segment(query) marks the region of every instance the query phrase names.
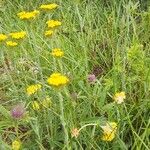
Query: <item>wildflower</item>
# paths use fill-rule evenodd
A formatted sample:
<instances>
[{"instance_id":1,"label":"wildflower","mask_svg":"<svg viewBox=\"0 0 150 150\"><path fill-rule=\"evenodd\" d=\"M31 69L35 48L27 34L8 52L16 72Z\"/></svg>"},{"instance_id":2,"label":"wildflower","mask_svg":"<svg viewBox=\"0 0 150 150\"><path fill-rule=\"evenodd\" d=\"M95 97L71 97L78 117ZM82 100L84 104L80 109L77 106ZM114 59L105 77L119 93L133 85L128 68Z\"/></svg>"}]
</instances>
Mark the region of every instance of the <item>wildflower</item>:
<instances>
[{"instance_id":1,"label":"wildflower","mask_svg":"<svg viewBox=\"0 0 150 150\"><path fill-rule=\"evenodd\" d=\"M22 32L16 32L10 33L10 36L14 39L21 39L25 37L26 36L26 32L24 31L20 31Z\"/></svg>"},{"instance_id":2,"label":"wildflower","mask_svg":"<svg viewBox=\"0 0 150 150\"><path fill-rule=\"evenodd\" d=\"M119 92L121 93L116 93L114 96L114 100L115 100L117 104L119 104L123 103L125 98L126 98L125 92Z\"/></svg>"},{"instance_id":3,"label":"wildflower","mask_svg":"<svg viewBox=\"0 0 150 150\"><path fill-rule=\"evenodd\" d=\"M50 98L48 97L42 101L42 106L46 108L49 108L50 107L52 103Z\"/></svg>"},{"instance_id":4,"label":"wildflower","mask_svg":"<svg viewBox=\"0 0 150 150\"><path fill-rule=\"evenodd\" d=\"M25 113L25 109L23 104L19 104L15 106L14 107L11 111L11 116L16 119L19 119L23 117Z\"/></svg>"},{"instance_id":5,"label":"wildflower","mask_svg":"<svg viewBox=\"0 0 150 150\"><path fill-rule=\"evenodd\" d=\"M37 17L35 16L39 14L39 11L35 10L34 11L30 11L30 12L23 11L17 14L17 16L21 19L31 19Z\"/></svg>"},{"instance_id":6,"label":"wildflower","mask_svg":"<svg viewBox=\"0 0 150 150\"><path fill-rule=\"evenodd\" d=\"M46 31L45 32L45 36L50 36L54 33L53 32L52 30L48 30Z\"/></svg>"},{"instance_id":7,"label":"wildflower","mask_svg":"<svg viewBox=\"0 0 150 150\"><path fill-rule=\"evenodd\" d=\"M55 3L51 3L53 4L42 5L41 4L40 9L47 10L51 10L57 8L59 6Z\"/></svg>"},{"instance_id":8,"label":"wildflower","mask_svg":"<svg viewBox=\"0 0 150 150\"><path fill-rule=\"evenodd\" d=\"M4 34L0 34L0 42L6 40L7 38L8 37Z\"/></svg>"},{"instance_id":9,"label":"wildflower","mask_svg":"<svg viewBox=\"0 0 150 150\"><path fill-rule=\"evenodd\" d=\"M61 49L57 48L55 48L54 50L53 48L51 55L57 57L61 57L65 54L64 53Z\"/></svg>"},{"instance_id":10,"label":"wildflower","mask_svg":"<svg viewBox=\"0 0 150 150\"><path fill-rule=\"evenodd\" d=\"M38 102L37 101L33 101L32 104L32 108L35 110L39 110L40 108L40 106Z\"/></svg>"},{"instance_id":11,"label":"wildflower","mask_svg":"<svg viewBox=\"0 0 150 150\"><path fill-rule=\"evenodd\" d=\"M94 74L89 74L87 78L89 83L94 83L96 80L96 78Z\"/></svg>"},{"instance_id":12,"label":"wildflower","mask_svg":"<svg viewBox=\"0 0 150 150\"><path fill-rule=\"evenodd\" d=\"M57 87L67 84L69 81L69 79L65 76L59 73L54 73L51 75L50 76L47 81L50 85Z\"/></svg>"},{"instance_id":13,"label":"wildflower","mask_svg":"<svg viewBox=\"0 0 150 150\"><path fill-rule=\"evenodd\" d=\"M107 122L105 126L101 126L102 130L103 128L103 133L102 140L105 141L111 141L115 138L115 134L117 129L117 124L114 122L108 122L108 124Z\"/></svg>"},{"instance_id":14,"label":"wildflower","mask_svg":"<svg viewBox=\"0 0 150 150\"><path fill-rule=\"evenodd\" d=\"M12 142L12 150L19 150L21 146L21 142L18 140L16 140Z\"/></svg>"},{"instance_id":15,"label":"wildflower","mask_svg":"<svg viewBox=\"0 0 150 150\"><path fill-rule=\"evenodd\" d=\"M6 44L8 46L14 47L18 45L18 43L16 42L11 41L7 41Z\"/></svg>"},{"instance_id":16,"label":"wildflower","mask_svg":"<svg viewBox=\"0 0 150 150\"><path fill-rule=\"evenodd\" d=\"M73 137L77 138L79 135L79 130L77 128L73 128L71 131L71 135L72 139Z\"/></svg>"},{"instance_id":17,"label":"wildflower","mask_svg":"<svg viewBox=\"0 0 150 150\"><path fill-rule=\"evenodd\" d=\"M61 25L61 22L56 20L50 20L45 23L47 23L49 28L53 28Z\"/></svg>"},{"instance_id":18,"label":"wildflower","mask_svg":"<svg viewBox=\"0 0 150 150\"><path fill-rule=\"evenodd\" d=\"M34 93L40 89L41 89L41 85L39 84L34 84L36 85L31 85L28 87L27 88L27 94L30 95L34 94Z\"/></svg>"}]
</instances>

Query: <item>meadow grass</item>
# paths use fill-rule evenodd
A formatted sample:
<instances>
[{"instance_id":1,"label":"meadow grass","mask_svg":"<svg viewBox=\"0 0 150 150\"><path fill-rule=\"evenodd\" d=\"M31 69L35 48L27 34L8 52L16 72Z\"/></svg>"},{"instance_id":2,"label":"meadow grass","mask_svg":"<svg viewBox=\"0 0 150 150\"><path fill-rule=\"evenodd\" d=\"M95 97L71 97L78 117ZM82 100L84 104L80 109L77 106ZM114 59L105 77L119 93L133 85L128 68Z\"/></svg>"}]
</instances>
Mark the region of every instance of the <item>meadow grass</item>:
<instances>
[{"instance_id":1,"label":"meadow grass","mask_svg":"<svg viewBox=\"0 0 150 150\"><path fill-rule=\"evenodd\" d=\"M26 31L27 34L26 38L18 40L18 46L14 47L8 47L4 42L0 42L0 150L12 149L12 142L17 139L21 142L21 149L26 150L57 150L61 149L76 150L106 150L110 149L115 150L150 150L150 144L149 140L150 134L150 43L150 1L126 0L56 0L51 1L45 0L40 1L36 0L0 0L0 34L3 33L7 35L11 32L20 31ZM39 10L41 4L55 3L60 6L54 10L46 11L40 10L40 14L33 19L27 20L21 20L16 14L24 10L27 11ZM58 88L52 86L47 83L48 77L55 72L59 72L69 78L69 83L62 87ZM109 122L116 122L117 126L114 139L110 141L106 141L102 140L103 132L102 126ZM51 19L62 21L62 26L56 28L53 35L45 38L44 33L47 29L46 22ZM16 119L13 116L11 110L14 106L21 103L25 105L25 113L22 118ZM47 97L51 99L50 107L34 108L31 102L35 101L39 104ZM32 84L39 84L43 87L35 93L29 96L25 90ZM126 97L123 103L117 104L114 100L114 95L121 91L125 92ZM59 48L65 52L63 58L56 58L50 54L53 48ZM92 84L87 77L92 74L96 75L96 80ZM76 136L71 132L76 131Z\"/></svg>"}]
</instances>

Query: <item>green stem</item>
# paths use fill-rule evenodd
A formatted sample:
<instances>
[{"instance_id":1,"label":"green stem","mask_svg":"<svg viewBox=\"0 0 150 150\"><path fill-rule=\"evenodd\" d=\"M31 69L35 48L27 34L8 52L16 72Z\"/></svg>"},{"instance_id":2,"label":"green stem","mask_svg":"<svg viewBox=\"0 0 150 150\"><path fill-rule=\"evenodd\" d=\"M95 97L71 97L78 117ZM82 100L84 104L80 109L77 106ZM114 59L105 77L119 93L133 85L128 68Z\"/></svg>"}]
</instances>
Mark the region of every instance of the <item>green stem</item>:
<instances>
[{"instance_id":1,"label":"green stem","mask_svg":"<svg viewBox=\"0 0 150 150\"><path fill-rule=\"evenodd\" d=\"M91 124L86 124L82 126L79 130L79 132L84 128L88 126L97 126L97 124L95 123L89 123Z\"/></svg>"},{"instance_id":2,"label":"green stem","mask_svg":"<svg viewBox=\"0 0 150 150\"><path fill-rule=\"evenodd\" d=\"M17 139L19 139L18 126L18 121L16 121L15 126L15 130Z\"/></svg>"},{"instance_id":3,"label":"green stem","mask_svg":"<svg viewBox=\"0 0 150 150\"><path fill-rule=\"evenodd\" d=\"M64 115L64 111L63 98L61 93L59 91L58 95L59 97L60 109L61 113L60 117L62 125L64 130L65 138L65 144L68 150L69 148L70 150L69 146L69 140L68 133L67 129Z\"/></svg>"}]
</instances>

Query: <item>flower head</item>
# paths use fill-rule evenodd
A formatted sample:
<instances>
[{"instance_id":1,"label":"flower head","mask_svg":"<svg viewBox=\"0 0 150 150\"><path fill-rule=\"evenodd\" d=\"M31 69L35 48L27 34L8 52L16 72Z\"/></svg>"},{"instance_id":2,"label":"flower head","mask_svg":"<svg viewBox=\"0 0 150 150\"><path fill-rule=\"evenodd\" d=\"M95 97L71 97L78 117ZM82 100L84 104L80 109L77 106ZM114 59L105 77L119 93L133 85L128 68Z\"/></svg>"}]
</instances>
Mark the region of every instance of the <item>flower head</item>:
<instances>
[{"instance_id":1,"label":"flower head","mask_svg":"<svg viewBox=\"0 0 150 150\"><path fill-rule=\"evenodd\" d=\"M93 74L89 74L87 78L89 83L94 83L96 80L96 76Z\"/></svg>"},{"instance_id":2,"label":"flower head","mask_svg":"<svg viewBox=\"0 0 150 150\"><path fill-rule=\"evenodd\" d=\"M16 140L12 142L12 150L19 150L21 146L21 142L18 140Z\"/></svg>"},{"instance_id":3,"label":"flower head","mask_svg":"<svg viewBox=\"0 0 150 150\"><path fill-rule=\"evenodd\" d=\"M65 76L59 73L54 73L51 75L50 76L47 81L50 85L57 87L62 86L68 83L69 81L69 79Z\"/></svg>"},{"instance_id":4,"label":"flower head","mask_svg":"<svg viewBox=\"0 0 150 150\"><path fill-rule=\"evenodd\" d=\"M46 32L45 30L45 36L50 36L55 32L51 30L47 30Z\"/></svg>"},{"instance_id":5,"label":"flower head","mask_svg":"<svg viewBox=\"0 0 150 150\"><path fill-rule=\"evenodd\" d=\"M14 106L11 111L11 116L16 119L19 119L23 117L25 113L25 109L24 104L19 104L15 106Z\"/></svg>"},{"instance_id":6,"label":"flower head","mask_svg":"<svg viewBox=\"0 0 150 150\"><path fill-rule=\"evenodd\" d=\"M50 98L48 97L44 99L41 103L43 107L48 108L51 106L52 102Z\"/></svg>"},{"instance_id":7,"label":"flower head","mask_svg":"<svg viewBox=\"0 0 150 150\"><path fill-rule=\"evenodd\" d=\"M18 45L18 43L16 42L11 41L7 41L6 44L8 46L14 47Z\"/></svg>"},{"instance_id":8,"label":"flower head","mask_svg":"<svg viewBox=\"0 0 150 150\"><path fill-rule=\"evenodd\" d=\"M7 38L8 37L4 34L0 34L0 42L6 40Z\"/></svg>"},{"instance_id":9,"label":"flower head","mask_svg":"<svg viewBox=\"0 0 150 150\"><path fill-rule=\"evenodd\" d=\"M102 140L105 141L112 141L115 137L116 132L117 128L117 124L114 122L108 122L108 124L107 122L105 126L101 126L102 130L103 128L103 133Z\"/></svg>"},{"instance_id":10,"label":"flower head","mask_svg":"<svg viewBox=\"0 0 150 150\"><path fill-rule=\"evenodd\" d=\"M31 85L28 87L27 88L27 94L30 95L34 94L34 93L40 89L41 89L41 85L39 84L34 84L36 85Z\"/></svg>"},{"instance_id":11,"label":"flower head","mask_svg":"<svg viewBox=\"0 0 150 150\"><path fill-rule=\"evenodd\" d=\"M40 9L47 10L51 10L57 8L59 6L55 3L50 4L44 5L44 4L40 6Z\"/></svg>"},{"instance_id":12,"label":"flower head","mask_svg":"<svg viewBox=\"0 0 150 150\"><path fill-rule=\"evenodd\" d=\"M61 57L65 54L64 53L61 49L57 48L56 48L52 50L51 55L57 57Z\"/></svg>"},{"instance_id":13,"label":"flower head","mask_svg":"<svg viewBox=\"0 0 150 150\"><path fill-rule=\"evenodd\" d=\"M47 23L49 28L53 28L61 25L61 22L56 20L50 20L45 23Z\"/></svg>"},{"instance_id":14,"label":"flower head","mask_svg":"<svg viewBox=\"0 0 150 150\"><path fill-rule=\"evenodd\" d=\"M39 11L35 10L34 11L30 11L30 12L23 11L17 14L17 16L21 19L32 19L36 17L39 13Z\"/></svg>"},{"instance_id":15,"label":"flower head","mask_svg":"<svg viewBox=\"0 0 150 150\"><path fill-rule=\"evenodd\" d=\"M26 32L24 31L20 31L22 32L13 32L9 34L13 39L21 39L25 37L26 36Z\"/></svg>"},{"instance_id":16,"label":"flower head","mask_svg":"<svg viewBox=\"0 0 150 150\"><path fill-rule=\"evenodd\" d=\"M72 139L73 137L77 138L79 135L79 130L77 128L73 128L71 131L71 135Z\"/></svg>"},{"instance_id":17,"label":"flower head","mask_svg":"<svg viewBox=\"0 0 150 150\"><path fill-rule=\"evenodd\" d=\"M114 96L114 100L115 100L117 104L119 104L123 103L125 98L126 98L125 92L119 92L121 93L116 93Z\"/></svg>"},{"instance_id":18,"label":"flower head","mask_svg":"<svg viewBox=\"0 0 150 150\"><path fill-rule=\"evenodd\" d=\"M39 110L40 108L40 103L39 105L38 101L33 101L32 104L32 108L35 110Z\"/></svg>"}]
</instances>

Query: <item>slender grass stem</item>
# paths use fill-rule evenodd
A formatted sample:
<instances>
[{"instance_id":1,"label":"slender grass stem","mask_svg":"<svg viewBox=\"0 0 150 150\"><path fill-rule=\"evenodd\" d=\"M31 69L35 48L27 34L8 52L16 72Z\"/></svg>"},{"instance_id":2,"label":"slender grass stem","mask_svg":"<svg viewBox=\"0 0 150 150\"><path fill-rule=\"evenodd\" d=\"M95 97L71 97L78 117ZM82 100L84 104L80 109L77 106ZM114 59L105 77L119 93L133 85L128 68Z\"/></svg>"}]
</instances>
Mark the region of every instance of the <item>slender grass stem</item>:
<instances>
[{"instance_id":1,"label":"slender grass stem","mask_svg":"<svg viewBox=\"0 0 150 150\"><path fill-rule=\"evenodd\" d=\"M79 130L79 132L84 128L88 126L96 126L98 124L94 123L90 123L92 124L87 124L82 126Z\"/></svg>"},{"instance_id":2,"label":"slender grass stem","mask_svg":"<svg viewBox=\"0 0 150 150\"><path fill-rule=\"evenodd\" d=\"M59 98L60 108L61 113L60 118L63 128L65 137L65 144L68 150L69 148L70 150L69 145L69 138L68 134L67 127L65 119L64 110L63 97L60 91L58 94Z\"/></svg>"}]
</instances>

